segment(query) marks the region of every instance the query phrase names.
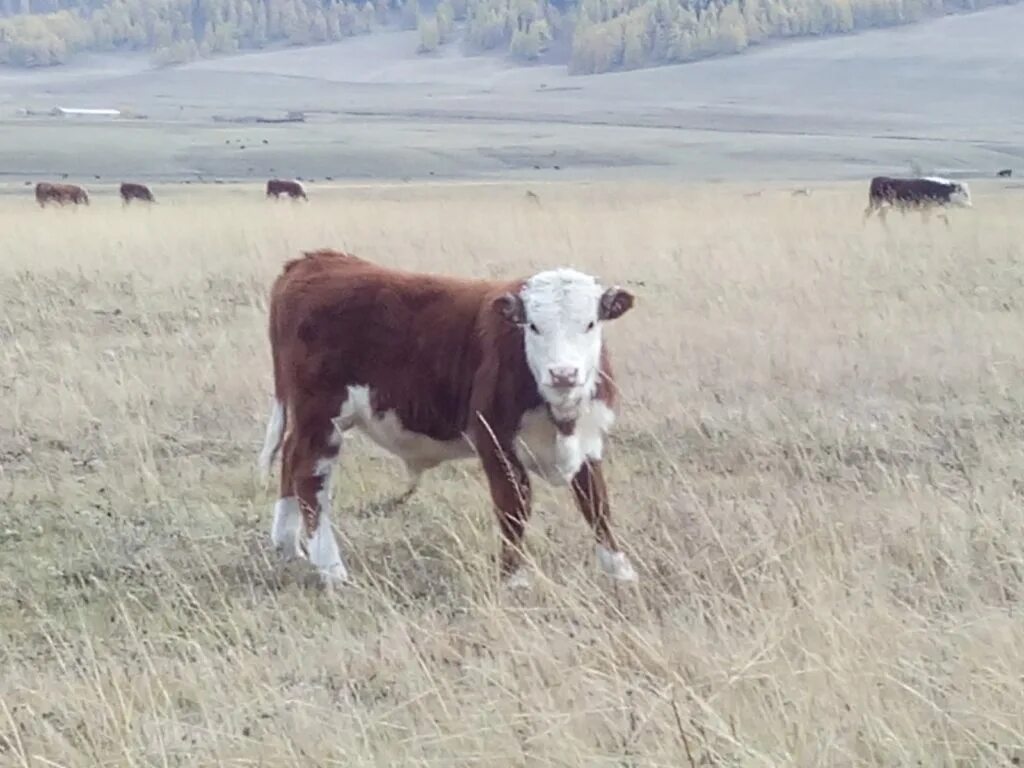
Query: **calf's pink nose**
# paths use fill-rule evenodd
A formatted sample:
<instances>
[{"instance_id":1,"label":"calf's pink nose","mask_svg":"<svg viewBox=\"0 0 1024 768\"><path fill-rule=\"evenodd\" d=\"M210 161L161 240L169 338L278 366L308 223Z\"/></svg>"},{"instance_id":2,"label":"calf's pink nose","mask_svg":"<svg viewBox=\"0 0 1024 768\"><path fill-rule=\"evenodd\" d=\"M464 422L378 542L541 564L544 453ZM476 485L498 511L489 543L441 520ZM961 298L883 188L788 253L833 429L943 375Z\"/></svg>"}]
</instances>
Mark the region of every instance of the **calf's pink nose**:
<instances>
[{"instance_id":1,"label":"calf's pink nose","mask_svg":"<svg viewBox=\"0 0 1024 768\"><path fill-rule=\"evenodd\" d=\"M553 367L548 369L551 380L551 386L555 388L569 388L577 385L578 381L578 369L570 367Z\"/></svg>"}]
</instances>

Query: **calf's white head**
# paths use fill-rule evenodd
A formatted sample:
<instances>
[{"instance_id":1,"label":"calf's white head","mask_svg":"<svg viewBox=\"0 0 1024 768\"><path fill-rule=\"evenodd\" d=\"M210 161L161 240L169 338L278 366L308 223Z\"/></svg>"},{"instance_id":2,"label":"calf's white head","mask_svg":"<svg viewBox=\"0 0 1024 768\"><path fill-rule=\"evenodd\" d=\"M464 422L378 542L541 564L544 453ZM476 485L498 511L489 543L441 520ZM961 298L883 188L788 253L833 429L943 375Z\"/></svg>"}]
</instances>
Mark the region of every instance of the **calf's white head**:
<instances>
[{"instance_id":1,"label":"calf's white head","mask_svg":"<svg viewBox=\"0 0 1024 768\"><path fill-rule=\"evenodd\" d=\"M973 207L969 188L966 182L956 182L955 186L950 198L953 204L962 207Z\"/></svg>"},{"instance_id":2,"label":"calf's white head","mask_svg":"<svg viewBox=\"0 0 1024 768\"><path fill-rule=\"evenodd\" d=\"M558 410L569 410L594 393L598 380L602 341L602 323L620 317L634 305L634 295L619 287L603 288L595 278L572 269L561 268L537 273L528 279L517 293L507 293L495 298L495 307L506 321L522 327L526 359L543 399Z\"/></svg>"},{"instance_id":3,"label":"calf's white head","mask_svg":"<svg viewBox=\"0 0 1024 768\"><path fill-rule=\"evenodd\" d=\"M926 176L925 179L939 184L945 185L949 187L949 203L954 206L970 208L973 207L969 186L966 182L961 182L953 181L944 177L934 176Z\"/></svg>"}]
</instances>

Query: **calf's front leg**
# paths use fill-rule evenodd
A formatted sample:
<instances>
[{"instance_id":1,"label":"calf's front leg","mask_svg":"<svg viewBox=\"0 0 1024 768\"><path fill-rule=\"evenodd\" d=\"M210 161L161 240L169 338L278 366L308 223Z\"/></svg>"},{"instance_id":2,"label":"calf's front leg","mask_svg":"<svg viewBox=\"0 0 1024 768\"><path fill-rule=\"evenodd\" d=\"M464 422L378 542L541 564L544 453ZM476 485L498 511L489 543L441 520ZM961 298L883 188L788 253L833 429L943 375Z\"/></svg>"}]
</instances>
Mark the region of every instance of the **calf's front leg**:
<instances>
[{"instance_id":1,"label":"calf's front leg","mask_svg":"<svg viewBox=\"0 0 1024 768\"><path fill-rule=\"evenodd\" d=\"M343 561L330 521L331 494L330 489L331 472L341 445L340 436L335 434L332 417L341 407L340 399L324 399L323 403L300 403L293 410L291 429L284 439L282 463L280 497L275 507L275 515L272 535L276 547L288 556L298 553L305 555L318 570L324 586L333 586L348 580L348 571Z\"/></svg>"},{"instance_id":2,"label":"calf's front leg","mask_svg":"<svg viewBox=\"0 0 1024 768\"><path fill-rule=\"evenodd\" d=\"M518 458L511 449L495 445L489 435L479 447L479 454L487 479L501 534L500 569L502 577L510 587L519 588L529 586L529 579L523 567L523 542L526 524L531 512L531 488L528 474Z\"/></svg>"},{"instance_id":3,"label":"calf's front leg","mask_svg":"<svg viewBox=\"0 0 1024 768\"><path fill-rule=\"evenodd\" d=\"M620 550L610 528L610 512L607 489L600 461L589 459L584 461L571 483L578 508L592 528L596 537L596 554L603 571L616 580L627 582L637 581L637 575L625 553Z\"/></svg>"}]
</instances>

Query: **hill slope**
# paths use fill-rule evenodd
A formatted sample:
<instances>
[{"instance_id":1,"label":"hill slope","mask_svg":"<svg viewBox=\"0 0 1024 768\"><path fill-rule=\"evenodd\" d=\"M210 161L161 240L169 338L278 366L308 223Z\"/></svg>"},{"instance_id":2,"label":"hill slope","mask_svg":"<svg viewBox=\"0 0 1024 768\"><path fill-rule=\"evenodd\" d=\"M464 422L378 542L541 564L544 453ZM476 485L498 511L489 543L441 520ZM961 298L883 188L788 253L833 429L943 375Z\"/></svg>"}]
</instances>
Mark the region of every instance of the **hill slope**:
<instances>
[{"instance_id":1,"label":"hill slope","mask_svg":"<svg viewBox=\"0 0 1024 768\"><path fill-rule=\"evenodd\" d=\"M64 63L80 51L150 50L156 62L166 64L280 44L303 45L333 41L394 26L419 30L414 49L427 54L457 43L464 52L503 51L520 60L539 60L551 48L572 73L593 73L681 62L737 52L761 42L885 27L1013 2L1009 0L430 0L430 12L423 12L417 0L103 0L0 0L0 63L34 67ZM51 12L26 13L34 8Z\"/></svg>"},{"instance_id":2,"label":"hill slope","mask_svg":"<svg viewBox=\"0 0 1024 768\"><path fill-rule=\"evenodd\" d=\"M476 57L469 65L454 51L423 59L411 52L415 32L360 37L334 45L224 57L168 69L150 69L144 58L106 57L56 69L0 73L0 146L0 166L8 179L23 179L54 172L103 176L130 174L150 178L263 178L271 174L360 179L529 177L540 179L608 175L705 179L857 179L876 171L904 172L912 160L936 172L991 175L1000 167L1024 167L1024 54L1016 31L1024 26L1024 4L887 30L759 48L744 54L689 64L597 76L569 76L561 66L514 67L495 57ZM12 119L18 108L49 109L55 106L118 106L149 115L147 121L95 122ZM214 122L213 117L282 113L286 110L305 110L308 122L296 125L258 126Z\"/></svg>"}]
</instances>

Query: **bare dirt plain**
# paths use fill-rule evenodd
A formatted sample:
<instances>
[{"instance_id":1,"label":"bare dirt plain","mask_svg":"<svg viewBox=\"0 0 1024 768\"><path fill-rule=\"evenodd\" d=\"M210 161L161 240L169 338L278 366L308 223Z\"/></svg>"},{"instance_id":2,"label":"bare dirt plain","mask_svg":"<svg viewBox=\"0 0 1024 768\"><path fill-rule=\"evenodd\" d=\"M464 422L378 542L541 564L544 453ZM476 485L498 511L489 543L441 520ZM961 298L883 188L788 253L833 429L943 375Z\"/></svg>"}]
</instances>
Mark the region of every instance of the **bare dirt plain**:
<instances>
[{"instance_id":1,"label":"bare dirt plain","mask_svg":"<svg viewBox=\"0 0 1024 768\"><path fill-rule=\"evenodd\" d=\"M916 217L863 227L864 185L829 185L804 198L740 185L531 184L539 203L520 185L398 185L325 190L309 204L266 203L258 187L176 188L158 208L121 210L115 198L101 196L90 209L38 211L16 198L0 201L0 375L6 414L0 434L0 763L5 765L672 766L999 766L1024 759L1021 478L1024 474L1024 224L1021 193L979 183L976 209L927 227ZM303 247L342 246L389 264L467 274L510 274L567 262L631 286L640 299L634 311L607 328L625 397L608 462L616 526L641 573L638 588L616 588L595 571L589 534L568 496L541 486L527 544L539 568L533 592L509 595L495 581L496 532L482 475L472 462L435 470L405 507L389 510L380 503L405 487L399 464L354 438L338 472L334 516L356 584L336 596L319 593L305 568L278 565L268 547L273 488L262 487L255 466L270 401L264 291L282 261Z\"/></svg>"},{"instance_id":2,"label":"bare dirt plain","mask_svg":"<svg viewBox=\"0 0 1024 768\"><path fill-rule=\"evenodd\" d=\"M14 184L61 172L85 182L131 175L145 180L260 179L272 174L335 179L518 178L649 178L699 180L817 180L862 178L876 172L906 171L911 160L926 170L989 177L999 168L1024 165L1024 46L1020 46L1024 4L900 28L775 46L689 65L587 77L568 77L563 66L511 67L496 57L463 58L453 47L438 57L415 56L415 33L380 34L322 47L253 53L160 70L150 69L144 58L86 57L72 67L40 73L0 71L0 173ZM55 106L112 106L147 115L149 120L69 124L47 118L18 118L18 109L48 110ZM305 125L243 126L213 122L213 116L282 115L290 109L308 113Z\"/></svg>"}]
</instances>

